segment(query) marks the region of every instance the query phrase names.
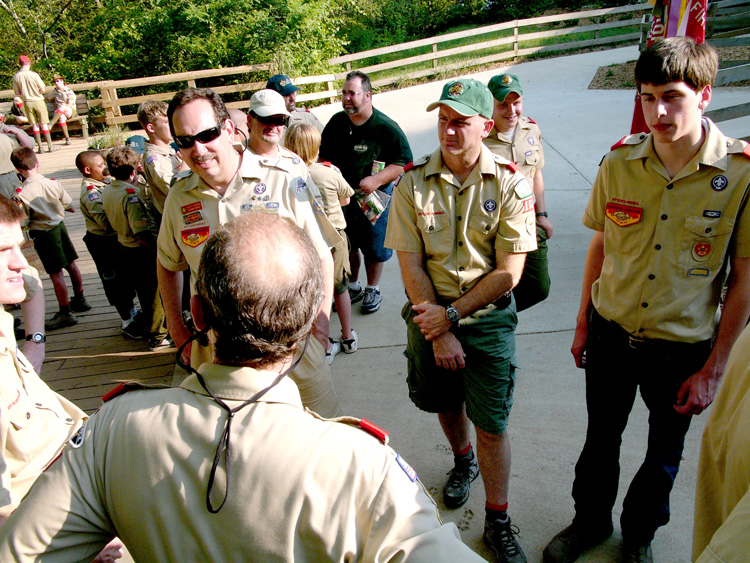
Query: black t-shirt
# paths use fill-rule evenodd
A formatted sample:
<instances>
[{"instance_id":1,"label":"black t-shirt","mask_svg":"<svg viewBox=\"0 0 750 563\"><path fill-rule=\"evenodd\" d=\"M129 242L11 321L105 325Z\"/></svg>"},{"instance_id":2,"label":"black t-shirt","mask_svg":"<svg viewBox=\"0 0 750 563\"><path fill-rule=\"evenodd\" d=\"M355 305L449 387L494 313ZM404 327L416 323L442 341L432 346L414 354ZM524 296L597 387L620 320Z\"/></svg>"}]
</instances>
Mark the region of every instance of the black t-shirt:
<instances>
[{"instance_id":1,"label":"black t-shirt","mask_svg":"<svg viewBox=\"0 0 750 563\"><path fill-rule=\"evenodd\" d=\"M330 119L323 132L319 159L335 164L352 188L358 189L361 178L371 175L373 161L383 161L386 166L393 164L404 166L412 161L412 153L405 135L397 123L373 107L373 114L368 121L359 126L353 125L347 114L343 111L336 114Z\"/></svg>"}]
</instances>

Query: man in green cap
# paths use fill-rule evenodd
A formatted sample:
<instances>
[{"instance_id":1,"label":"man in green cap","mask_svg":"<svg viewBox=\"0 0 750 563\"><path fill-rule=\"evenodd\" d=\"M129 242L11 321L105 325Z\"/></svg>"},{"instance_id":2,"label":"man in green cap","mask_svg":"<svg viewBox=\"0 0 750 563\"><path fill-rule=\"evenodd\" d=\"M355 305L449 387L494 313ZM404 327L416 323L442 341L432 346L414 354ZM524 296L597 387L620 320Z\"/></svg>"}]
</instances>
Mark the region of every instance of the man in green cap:
<instances>
[{"instance_id":1,"label":"man in green cap","mask_svg":"<svg viewBox=\"0 0 750 563\"><path fill-rule=\"evenodd\" d=\"M546 210L542 170L544 159L541 131L535 121L529 117L523 115L523 91L519 78L512 74L506 73L495 76L489 81L488 86L494 98L493 120L494 127L484 142L492 152L516 163L533 188L538 250L528 253L521 280L513 291L518 312L526 309L546 299L549 294L550 284L547 255L547 240L552 237L553 227Z\"/></svg>"},{"instance_id":2,"label":"man in green cap","mask_svg":"<svg viewBox=\"0 0 750 563\"><path fill-rule=\"evenodd\" d=\"M407 166L392 201L385 245L397 251L408 300L401 313L407 325L408 382L412 401L423 411L438 413L440 423L453 451L455 465L444 488L444 502L449 509L459 507L469 499L470 484L481 471L486 491L486 517L484 538L502 562L521 563L527 561L514 535L518 532L507 515L510 468L510 444L506 429L514 388L516 311L511 291L521 277L526 252L536 249L532 188L514 163L495 155L482 142L492 130L493 97L485 85L473 79L460 79L445 84L440 100L427 106L429 112L439 107L438 134L441 148ZM470 421L477 432L477 456L473 451L470 440Z\"/></svg>"}]
</instances>

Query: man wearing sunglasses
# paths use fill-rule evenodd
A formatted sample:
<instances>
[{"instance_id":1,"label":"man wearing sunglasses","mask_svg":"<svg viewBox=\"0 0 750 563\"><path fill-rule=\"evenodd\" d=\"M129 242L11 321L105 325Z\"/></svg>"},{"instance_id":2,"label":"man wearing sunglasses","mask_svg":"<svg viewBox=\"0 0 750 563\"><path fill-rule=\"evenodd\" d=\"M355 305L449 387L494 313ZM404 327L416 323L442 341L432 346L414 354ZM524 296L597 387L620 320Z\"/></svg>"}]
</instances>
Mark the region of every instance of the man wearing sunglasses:
<instances>
[{"instance_id":1,"label":"man wearing sunglasses","mask_svg":"<svg viewBox=\"0 0 750 563\"><path fill-rule=\"evenodd\" d=\"M266 84L266 88L278 92L283 98L286 109L290 113L290 118L287 124L288 128L297 123L306 123L315 126L319 131L323 132L323 125L319 120L309 109L296 107L296 102L297 94L300 88L294 85L290 76L279 74L271 77Z\"/></svg>"},{"instance_id":2,"label":"man wearing sunglasses","mask_svg":"<svg viewBox=\"0 0 750 563\"><path fill-rule=\"evenodd\" d=\"M239 152L234 143L235 127L221 98L210 89L189 88L176 94L171 102L167 113L172 133L184 161L193 172L175 183L170 190L164 209L164 214L158 240L158 274L169 329L177 346L185 343L192 334L181 315L182 271L190 267L192 283L197 283L198 266L205 243L217 228L237 216L253 212L275 214L301 227L313 241L319 254L325 282L325 297L322 302L304 356L292 375L299 388L304 404L324 416L335 416L338 411L338 403L325 359L325 347L328 341L328 327L333 288L333 267L330 249L340 238L311 194L303 177L291 173L273 160L260 158L249 151ZM194 342L185 351L194 367L211 360L207 348Z\"/></svg>"}]
</instances>

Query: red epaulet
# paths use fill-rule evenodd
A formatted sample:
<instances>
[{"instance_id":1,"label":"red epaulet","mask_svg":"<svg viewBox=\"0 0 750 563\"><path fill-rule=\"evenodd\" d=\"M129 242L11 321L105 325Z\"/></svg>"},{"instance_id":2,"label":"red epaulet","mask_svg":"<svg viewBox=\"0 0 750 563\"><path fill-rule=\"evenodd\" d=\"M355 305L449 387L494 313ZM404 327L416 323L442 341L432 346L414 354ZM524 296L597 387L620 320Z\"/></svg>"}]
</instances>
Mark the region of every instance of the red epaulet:
<instances>
[{"instance_id":1,"label":"red epaulet","mask_svg":"<svg viewBox=\"0 0 750 563\"><path fill-rule=\"evenodd\" d=\"M333 167L334 165L329 161L324 161L320 163L327 167Z\"/></svg>"},{"instance_id":2,"label":"red epaulet","mask_svg":"<svg viewBox=\"0 0 750 563\"><path fill-rule=\"evenodd\" d=\"M374 436L380 441L385 444L389 443L388 442L388 432L382 429L370 422L365 419L361 419L359 425L361 429L369 433Z\"/></svg>"},{"instance_id":3,"label":"red epaulet","mask_svg":"<svg viewBox=\"0 0 750 563\"><path fill-rule=\"evenodd\" d=\"M126 188L126 193L131 194L136 194L136 190L133 188Z\"/></svg>"},{"instance_id":4,"label":"red epaulet","mask_svg":"<svg viewBox=\"0 0 750 563\"><path fill-rule=\"evenodd\" d=\"M527 116L527 118L530 123L537 124L537 122L532 118Z\"/></svg>"},{"instance_id":5,"label":"red epaulet","mask_svg":"<svg viewBox=\"0 0 750 563\"><path fill-rule=\"evenodd\" d=\"M57 180L53 177L51 177L50 180L55 181Z\"/></svg>"},{"instance_id":6,"label":"red epaulet","mask_svg":"<svg viewBox=\"0 0 750 563\"><path fill-rule=\"evenodd\" d=\"M614 150L624 145L624 140L629 136L627 135L623 137L618 141L618 142L613 145L612 145L610 150Z\"/></svg>"},{"instance_id":7,"label":"red epaulet","mask_svg":"<svg viewBox=\"0 0 750 563\"><path fill-rule=\"evenodd\" d=\"M310 113L310 110L307 108L303 108L305 112Z\"/></svg>"},{"instance_id":8,"label":"red epaulet","mask_svg":"<svg viewBox=\"0 0 750 563\"><path fill-rule=\"evenodd\" d=\"M105 403L127 392L128 390L125 383L120 383L120 384L104 395L103 394L102 401Z\"/></svg>"},{"instance_id":9,"label":"red epaulet","mask_svg":"<svg viewBox=\"0 0 750 563\"><path fill-rule=\"evenodd\" d=\"M515 163L511 161L508 161L507 165L515 174L515 172L519 172L520 170L519 166Z\"/></svg>"},{"instance_id":10,"label":"red epaulet","mask_svg":"<svg viewBox=\"0 0 750 563\"><path fill-rule=\"evenodd\" d=\"M414 168L414 161L410 162L405 166L404 167L404 172L406 172Z\"/></svg>"},{"instance_id":11,"label":"red epaulet","mask_svg":"<svg viewBox=\"0 0 750 563\"><path fill-rule=\"evenodd\" d=\"M747 157L750 158L750 144L747 144L744 149L742 153L743 154Z\"/></svg>"},{"instance_id":12,"label":"red epaulet","mask_svg":"<svg viewBox=\"0 0 750 563\"><path fill-rule=\"evenodd\" d=\"M86 190L88 191L89 190L95 189L95 186L92 184L90 184L86 186Z\"/></svg>"}]
</instances>

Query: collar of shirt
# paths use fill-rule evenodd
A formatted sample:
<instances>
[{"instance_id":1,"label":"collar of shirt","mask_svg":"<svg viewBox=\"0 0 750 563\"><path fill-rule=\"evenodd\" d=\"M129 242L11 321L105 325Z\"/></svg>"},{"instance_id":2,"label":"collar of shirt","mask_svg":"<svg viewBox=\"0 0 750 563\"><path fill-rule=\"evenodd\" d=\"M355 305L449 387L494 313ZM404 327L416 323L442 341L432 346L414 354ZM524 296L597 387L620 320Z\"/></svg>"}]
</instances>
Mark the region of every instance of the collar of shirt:
<instances>
[{"instance_id":1,"label":"collar of shirt","mask_svg":"<svg viewBox=\"0 0 750 563\"><path fill-rule=\"evenodd\" d=\"M479 161L463 185L470 185L478 181L477 174L482 175L497 176L497 167L493 153L482 143ZM461 186L443 160L441 150L437 149L433 154L425 166L425 178L434 175L440 175L449 183L460 188Z\"/></svg>"},{"instance_id":2,"label":"collar of shirt","mask_svg":"<svg viewBox=\"0 0 750 563\"><path fill-rule=\"evenodd\" d=\"M153 153L158 155L167 156L171 156L177 153L171 146L163 147L146 142L144 144L145 153Z\"/></svg>"}]
</instances>

